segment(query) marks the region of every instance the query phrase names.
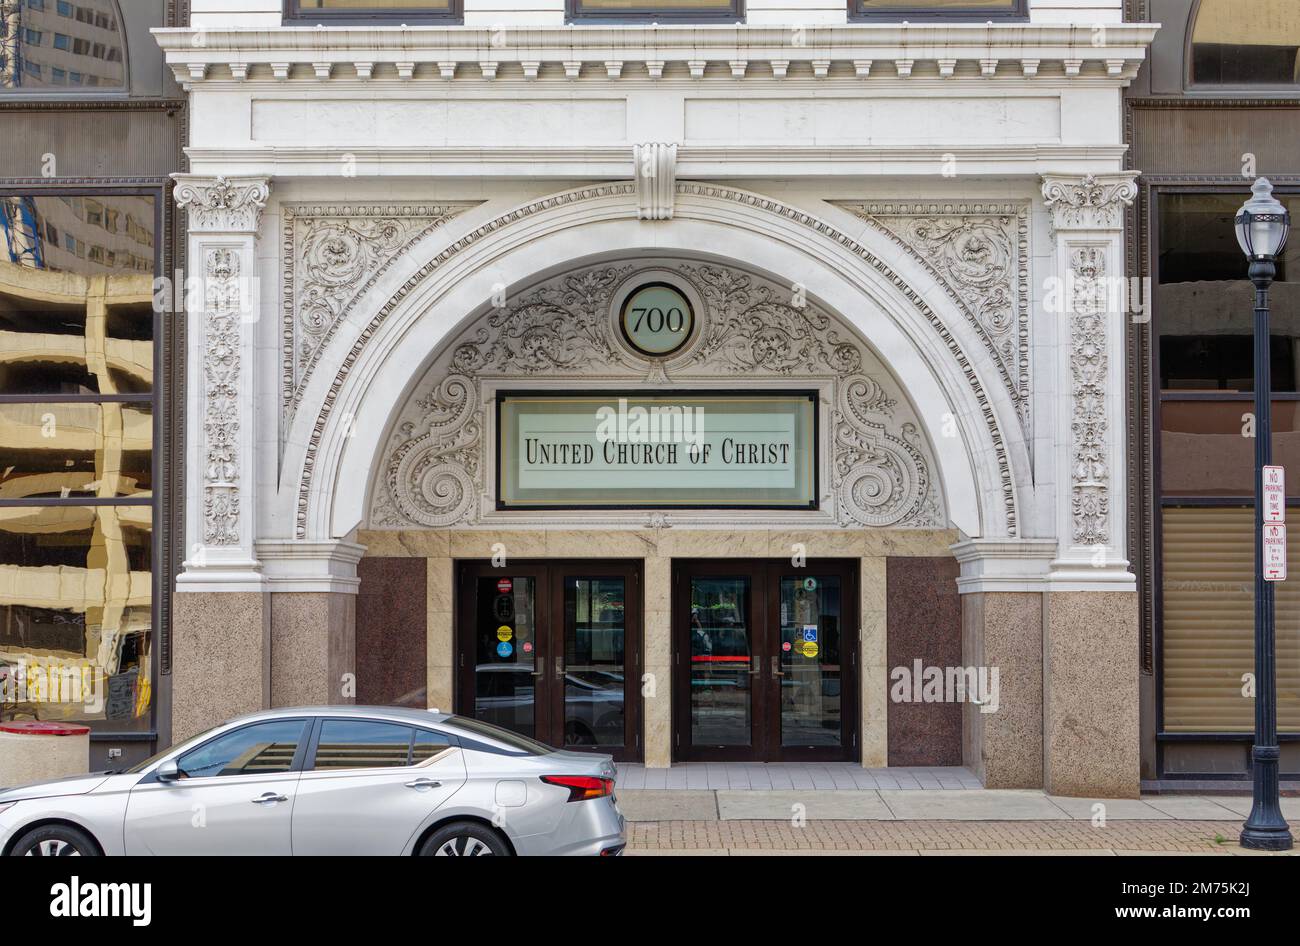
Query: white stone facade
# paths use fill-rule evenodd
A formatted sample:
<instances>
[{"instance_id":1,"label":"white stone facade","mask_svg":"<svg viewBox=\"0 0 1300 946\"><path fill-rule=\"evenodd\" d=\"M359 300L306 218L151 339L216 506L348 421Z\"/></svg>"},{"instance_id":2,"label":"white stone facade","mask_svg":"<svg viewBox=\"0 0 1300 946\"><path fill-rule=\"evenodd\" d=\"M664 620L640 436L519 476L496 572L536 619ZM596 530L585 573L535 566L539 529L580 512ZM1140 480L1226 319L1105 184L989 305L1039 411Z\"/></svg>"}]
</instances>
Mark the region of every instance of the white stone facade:
<instances>
[{"instance_id":1,"label":"white stone facade","mask_svg":"<svg viewBox=\"0 0 1300 946\"><path fill-rule=\"evenodd\" d=\"M358 529L641 529L665 522L644 511L551 514L499 511L493 503L490 398L511 377L560 386L795 383L823 392L822 508L809 512L670 513L672 529L955 529L962 592L1133 591L1125 546L1123 312L1107 302L1105 278L1123 276L1123 223L1135 172L1125 170L1121 101L1156 27L1122 23L1119 0L1033 0L1029 23L847 23L842 4L750 3L746 24L715 26L565 26L560 2L507 11L467 2L464 26L283 28L279 0L194 1L191 29L154 31L191 102L189 173L179 176L178 199L190 212L189 265L208 279L206 311L189 313L187 557L177 590L353 592ZM639 265L681 273L703 294L739 277L772 297L806 292L807 307L767 308L760 319L782 342L745 348L751 361L686 355L655 373L616 353L578 352L569 368L527 364L577 344L563 333L498 358L504 337L479 338L482 365L458 368L455 353L487 318L549 291L585 278L596 295L561 307L585 346L607 329L600 285ZM231 317L213 285L256 276L252 311ZM745 309L722 288L705 306L716 320ZM839 422L877 449L870 461L835 433ZM440 478L433 486L410 473L413 452ZM858 482L872 462L881 464L869 489Z\"/></svg>"}]
</instances>

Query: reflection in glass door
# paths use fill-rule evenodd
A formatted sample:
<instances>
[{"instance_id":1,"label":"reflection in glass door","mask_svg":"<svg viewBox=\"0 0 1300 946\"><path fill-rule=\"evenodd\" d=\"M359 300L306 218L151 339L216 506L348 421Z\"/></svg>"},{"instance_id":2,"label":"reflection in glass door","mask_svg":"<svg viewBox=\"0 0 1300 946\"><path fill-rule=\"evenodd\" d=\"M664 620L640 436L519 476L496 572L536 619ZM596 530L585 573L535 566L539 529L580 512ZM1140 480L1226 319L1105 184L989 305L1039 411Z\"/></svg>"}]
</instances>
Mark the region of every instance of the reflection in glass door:
<instances>
[{"instance_id":1,"label":"reflection in glass door","mask_svg":"<svg viewBox=\"0 0 1300 946\"><path fill-rule=\"evenodd\" d=\"M836 576L808 576L800 578L783 577L780 581L780 653L778 662L780 745L792 747L841 746L842 733L840 627L840 579Z\"/></svg>"},{"instance_id":2,"label":"reflection in glass door","mask_svg":"<svg viewBox=\"0 0 1300 946\"><path fill-rule=\"evenodd\" d=\"M639 562L530 562L497 569L487 563L461 563L457 609L457 711L554 745L605 752L624 762L640 758L640 575Z\"/></svg>"},{"instance_id":3,"label":"reflection in glass door","mask_svg":"<svg viewBox=\"0 0 1300 946\"><path fill-rule=\"evenodd\" d=\"M678 561L674 573L675 697L675 755L681 760L846 760L856 758L856 562L812 560L799 569L784 561Z\"/></svg>"},{"instance_id":4,"label":"reflection in glass door","mask_svg":"<svg viewBox=\"0 0 1300 946\"><path fill-rule=\"evenodd\" d=\"M624 745L626 688L625 669L627 580L623 577L591 578L566 576L564 580L564 664L563 743L570 747L615 747Z\"/></svg>"},{"instance_id":5,"label":"reflection in glass door","mask_svg":"<svg viewBox=\"0 0 1300 946\"><path fill-rule=\"evenodd\" d=\"M750 578L721 578L691 577L690 582L689 676L691 744L695 746L752 746L753 715L751 682L753 629L750 619Z\"/></svg>"},{"instance_id":6,"label":"reflection in glass door","mask_svg":"<svg viewBox=\"0 0 1300 946\"><path fill-rule=\"evenodd\" d=\"M474 628L474 717L537 739L536 693L545 658L536 649L537 579L531 575L480 576L474 582L477 618Z\"/></svg>"}]
</instances>

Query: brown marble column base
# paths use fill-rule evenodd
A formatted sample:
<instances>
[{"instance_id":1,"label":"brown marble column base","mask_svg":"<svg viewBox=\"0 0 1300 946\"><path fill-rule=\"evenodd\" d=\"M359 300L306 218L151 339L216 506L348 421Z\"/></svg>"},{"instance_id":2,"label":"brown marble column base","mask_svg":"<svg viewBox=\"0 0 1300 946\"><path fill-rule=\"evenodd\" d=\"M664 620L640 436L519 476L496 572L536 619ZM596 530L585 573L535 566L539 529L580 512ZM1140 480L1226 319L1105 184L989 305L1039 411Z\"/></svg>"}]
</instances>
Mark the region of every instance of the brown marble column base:
<instances>
[{"instance_id":1,"label":"brown marble column base","mask_svg":"<svg viewBox=\"0 0 1300 946\"><path fill-rule=\"evenodd\" d=\"M278 592L271 595L271 705L275 707L306 705L354 704L356 691L356 595L342 592Z\"/></svg>"}]
</instances>

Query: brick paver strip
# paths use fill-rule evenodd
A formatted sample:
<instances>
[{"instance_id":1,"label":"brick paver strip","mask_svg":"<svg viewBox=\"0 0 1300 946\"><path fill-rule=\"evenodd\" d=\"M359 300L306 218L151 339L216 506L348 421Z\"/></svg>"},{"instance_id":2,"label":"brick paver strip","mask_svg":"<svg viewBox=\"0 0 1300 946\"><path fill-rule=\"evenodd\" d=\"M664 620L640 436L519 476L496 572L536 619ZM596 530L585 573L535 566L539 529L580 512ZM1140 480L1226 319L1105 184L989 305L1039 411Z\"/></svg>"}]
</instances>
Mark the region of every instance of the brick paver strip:
<instances>
[{"instance_id":1,"label":"brick paver strip","mask_svg":"<svg viewBox=\"0 0 1300 946\"><path fill-rule=\"evenodd\" d=\"M633 850L701 850L862 851L969 850L992 851L1037 850L1111 850L1177 852L1227 852L1216 836L1234 845L1241 825L1235 821L1109 821L1105 827L1094 827L1090 821L1029 821L1007 822L946 821L810 821L798 828L787 821L759 821L670 821L629 823L629 847Z\"/></svg>"}]
</instances>

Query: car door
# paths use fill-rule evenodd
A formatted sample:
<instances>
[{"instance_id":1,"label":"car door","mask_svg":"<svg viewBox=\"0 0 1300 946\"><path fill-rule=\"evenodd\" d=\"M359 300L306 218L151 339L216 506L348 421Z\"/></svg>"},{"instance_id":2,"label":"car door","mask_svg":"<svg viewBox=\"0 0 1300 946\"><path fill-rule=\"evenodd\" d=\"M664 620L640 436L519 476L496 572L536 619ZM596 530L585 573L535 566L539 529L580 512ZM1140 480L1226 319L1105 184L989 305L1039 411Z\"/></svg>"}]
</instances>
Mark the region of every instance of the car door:
<instances>
[{"instance_id":1,"label":"car door","mask_svg":"<svg viewBox=\"0 0 1300 946\"><path fill-rule=\"evenodd\" d=\"M464 784L466 776L463 754L452 737L434 730L387 721L355 718L326 718L321 721L300 781L292 819L293 853L311 855L395 855L401 853L417 828Z\"/></svg>"},{"instance_id":2,"label":"car door","mask_svg":"<svg viewBox=\"0 0 1300 946\"><path fill-rule=\"evenodd\" d=\"M304 718L259 721L219 735L175 758L180 778L163 782L150 774L130 791L125 820L125 848L127 855L287 855L291 853L291 814L310 722Z\"/></svg>"}]
</instances>

